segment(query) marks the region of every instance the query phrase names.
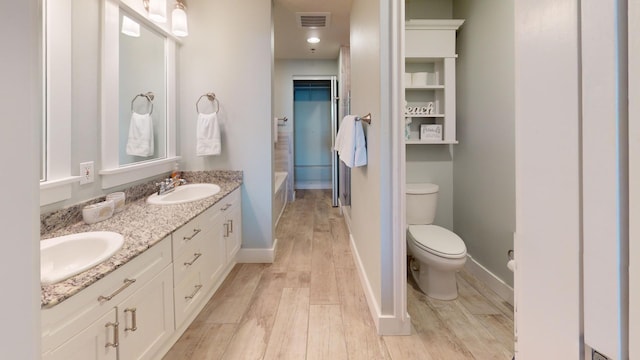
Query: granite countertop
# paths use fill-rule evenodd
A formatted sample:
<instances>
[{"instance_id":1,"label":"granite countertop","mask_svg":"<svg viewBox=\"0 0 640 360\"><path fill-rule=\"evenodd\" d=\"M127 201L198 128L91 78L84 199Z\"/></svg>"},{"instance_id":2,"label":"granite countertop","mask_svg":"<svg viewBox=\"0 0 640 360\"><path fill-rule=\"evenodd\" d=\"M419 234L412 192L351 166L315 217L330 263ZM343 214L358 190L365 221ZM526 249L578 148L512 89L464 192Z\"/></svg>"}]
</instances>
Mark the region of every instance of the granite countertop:
<instances>
[{"instance_id":1,"label":"granite countertop","mask_svg":"<svg viewBox=\"0 0 640 360\"><path fill-rule=\"evenodd\" d=\"M208 172L194 172L184 176L190 183L214 183L220 186L221 190L218 194L205 199L184 204L168 205L151 205L146 203L146 196L130 202L128 197L125 210L104 221L89 225L81 221L41 235L43 239L90 231L112 231L124 235L124 243L121 249L109 259L94 267L64 281L49 285L41 285L41 308L50 308L73 296L142 253L200 214L242 185L242 173L227 171L210 171Z\"/></svg>"}]
</instances>

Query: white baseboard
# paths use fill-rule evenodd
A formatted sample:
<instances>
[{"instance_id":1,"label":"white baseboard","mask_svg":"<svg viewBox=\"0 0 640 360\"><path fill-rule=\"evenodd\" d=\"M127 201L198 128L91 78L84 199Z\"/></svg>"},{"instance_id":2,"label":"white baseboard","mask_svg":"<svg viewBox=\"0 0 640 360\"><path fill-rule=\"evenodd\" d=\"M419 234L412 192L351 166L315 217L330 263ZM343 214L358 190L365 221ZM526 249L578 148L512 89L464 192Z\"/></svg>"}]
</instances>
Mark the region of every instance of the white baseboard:
<instances>
[{"instance_id":1,"label":"white baseboard","mask_svg":"<svg viewBox=\"0 0 640 360\"><path fill-rule=\"evenodd\" d=\"M385 315L381 314L380 307L377 302L370 283L366 274L352 234L349 234L350 241L350 245L358 273L372 318L376 327L378 335L411 335L411 324L410 319L407 315L404 319L395 315Z\"/></svg>"},{"instance_id":2,"label":"white baseboard","mask_svg":"<svg viewBox=\"0 0 640 360\"><path fill-rule=\"evenodd\" d=\"M274 239L273 246L270 248L265 249L259 248L242 248L238 251L237 258L237 263L273 263L275 259L275 252L277 244L277 239Z\"/></svg>"},{"instance_id":3,"label":"white baseboard","mask_svg":"<svg viewBox=\"0 0 640 360\"><path fill-rule=\"evenodd\" d=\"M513 306L514 304L514 289L479 263L468 254L468 260L465 264L465 269L483 283L490 289L495 292L498 296Z\"/></svg>"}]
</instances>

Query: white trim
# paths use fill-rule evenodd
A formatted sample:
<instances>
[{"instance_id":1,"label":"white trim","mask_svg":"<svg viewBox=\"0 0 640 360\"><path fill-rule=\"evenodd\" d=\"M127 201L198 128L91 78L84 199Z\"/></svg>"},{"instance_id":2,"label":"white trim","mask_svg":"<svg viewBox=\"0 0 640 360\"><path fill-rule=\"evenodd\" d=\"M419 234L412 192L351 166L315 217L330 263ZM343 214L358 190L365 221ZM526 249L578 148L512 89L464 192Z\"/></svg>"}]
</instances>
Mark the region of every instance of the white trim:
<instances>
[{"instance_id":1,"label":"white trim","mask_svg":"<svg viewBox=\"0 0 640 360\"><path fill-rule=\"evenodd\" d=\"M65 200L71 198L72 194L72 184L79 181L80 176L72 176L64 178L50 181L40 182L40 206L46 205Z\"/></svg>"},{"instance_id":2,"label":"white trim","mask_svg":"<svg viewBox=\"0 0 640 360\"><path fill-rule=\"evenodd\" d=\"M465 264L465 269L491 290L495 292L499 297L507 302L514 307L514 289L478 262L471 256L467 255L468 259Z\"/></svg>"},{"instance_id":3,"label":"white trim","mask_svg":"<svg viewBox=\"0 0 640 360\"><path fill-rule=\"evenodd\" d=\"M273 263L275 259L276 248L278 240L274 239L272 247L264 249L258 248L242 248L238 251L237 258L237 263Z\"/></svg>"},{"instance_id":4,"label":"white trim","mask_svg":"<svg viewBox=\"0 0 640 360\"><path fill-rule=\"evenodd\" d=\"M71 182L78 181L79 176L71 177L71 144L70 140L71 128L71 20L72 13L70 0L63 1L46 1L44 20L46 28L46 57L45 61L46 73L46 97L44 113L46 114L46 151L41 161L46 162L46 172L45 181L40 183L40 206L46 205L71 198L72 194Z\"/></svg>"},{"instance_id":5,"label":"white trim","mask_svg":"<svg viewBox=\"0 0 640 360\"><path fill-rule=\"evenodd\" d=\"M175 168L176 163L182 158L178 156L176 156L169 158L161 159L153 161L137 163L128 166L116 168L99 170L99 173L102 177L102 188L105 189L142 179L150 177L171 171Z\"/></svg>"},{"instance_id":6,"label":"white trim","mask_svg":"<svg viewBox=\"0 0 640 360\"><path fill-rule=\"evenodd\" d=\"M465 20L453 19L411 19L406 21L406 28L414 30L456 30L463 24Z\"/></svg>"},{"instance_id":7,"label":"white trim","mask_svg":"<svg viewBox=\"0 0 640 360\"><path fill-rule=\"evenodd\" d=\"M364 270L364 266L362 262L356 246L355 241L351 233L349 235L350 241L350 245L356 267L369 309L377 331L378 335L410 335L411 331L411 322L409 316L405 312L405 316L389 315L383 315L376 301L373 290ZM401 285L406 289L406 282Z\"/></svg>"},{"instance_id":8,"label":"white trim","mask_svg":"<svg viewBox=\"0 0 640 360\"><path fill-rule=\"evenodd\" d=\"M391 121L391 165L390 187L391 217L392 265L393 277L391 286L393 290L393 316L385 316L380 319L379 333L386 335L411 335L411 323L407 308L407 299L406 228L405 224L406 214L405 196L406 176L404 126L403 122ZM391 83L390 104L390 119L397 119L396 114L404 114L404 96L403 79L405 71L405 17L405 1L393 0L391 4L390 27L391 37L389 50L390 64L389 70Z\"/></svg>"}]
</instances>

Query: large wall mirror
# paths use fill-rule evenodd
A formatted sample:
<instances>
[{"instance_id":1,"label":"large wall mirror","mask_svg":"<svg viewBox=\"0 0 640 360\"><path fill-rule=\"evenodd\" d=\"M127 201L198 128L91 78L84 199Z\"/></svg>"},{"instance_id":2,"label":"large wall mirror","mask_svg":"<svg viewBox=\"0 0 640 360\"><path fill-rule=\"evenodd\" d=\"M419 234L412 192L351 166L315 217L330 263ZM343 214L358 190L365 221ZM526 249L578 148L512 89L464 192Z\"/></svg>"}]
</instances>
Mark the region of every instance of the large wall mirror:
<instances>
[{"instance_id":1,"label":"large wall mirror","mask_svg":"<svg viewBox=\"0 0 640 360\"><path fill-rule=\"evenodd\" d=\"M144 24L140 24L133 19L134 15L120 7L119 26L121 30L119 34L119 165L126 165L138 162L166 158L166 46L167 38ZM145 133L145 125L150 125L151 129Z\"/></svg>"},{"instance_id":2,"label":"large wall mirror","mask_svg":"<svg viewBox=\"0 0 640 360\"><path fill-rule=\"evenodd\" d=\"M171 170L178 159L176 155L175 108L175 50L177 40L169 33L146 18L146 14L138 12L122 1L112 0L104 0L103 47L103 63L102 84L103 88L102 133L102 188L108 188L162 173Z\"/></svg>"}]
</instances>

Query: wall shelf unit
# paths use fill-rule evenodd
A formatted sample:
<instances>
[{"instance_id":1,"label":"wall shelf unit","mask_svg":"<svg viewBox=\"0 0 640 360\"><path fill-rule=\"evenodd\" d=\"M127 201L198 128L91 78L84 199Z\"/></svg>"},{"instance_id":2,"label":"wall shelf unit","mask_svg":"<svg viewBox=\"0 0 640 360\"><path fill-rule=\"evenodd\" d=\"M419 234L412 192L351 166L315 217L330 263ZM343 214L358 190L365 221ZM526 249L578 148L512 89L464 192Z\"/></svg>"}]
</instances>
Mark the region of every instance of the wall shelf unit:
<instances>
[{"instance_id":1,"label":"wall shelf unit","mask_svg":"<svg viewBox=\"0 0 640 360\"><path fill-rule=\"evenodd\" d=\"M409 138L405 140L405 144L457 144L456 136L455 91L455 63L457 56L455 52L455 36L457 30L465 21L452 19L440 20L414 20L406 21L405 68L405 97L406 105L404 117L405 125L410 120L408 125ZM422 125L435 125L429 135L440 134L441 139L425 138L421 134Z\"/></svg>"}]
</instances>

